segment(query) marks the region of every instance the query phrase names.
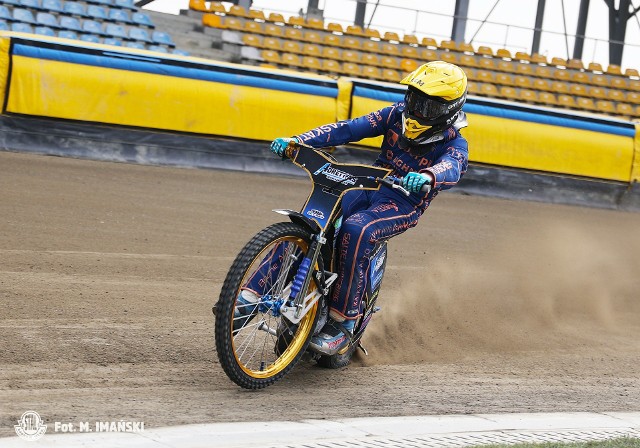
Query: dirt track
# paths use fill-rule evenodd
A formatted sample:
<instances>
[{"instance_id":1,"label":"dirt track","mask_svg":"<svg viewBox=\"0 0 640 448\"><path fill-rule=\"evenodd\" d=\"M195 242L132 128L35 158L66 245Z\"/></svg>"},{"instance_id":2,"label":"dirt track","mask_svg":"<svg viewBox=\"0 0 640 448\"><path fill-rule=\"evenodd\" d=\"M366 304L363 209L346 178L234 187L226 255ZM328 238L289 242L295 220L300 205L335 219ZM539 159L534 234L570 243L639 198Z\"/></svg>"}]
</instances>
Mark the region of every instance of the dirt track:
<instances>
[{"instance_id":1,"label":"dirt track","mask_svg":"<svg viewBox=\"0 0 640 448\"><path fill-rule=\"evenodd\" d=\"M640 214L443 194L434 203L417 228L393 240L381 300L382 310L364 341L371 355L340 372L328 371L305 363L277 385L259 392L242 391L227 379L217 362L212 335L212 307L231 259L253 233L280 218L269 210L276 207L299 208L307 194L307 181L227 172L140 166L0 152L0 402L0 436L14 435L13 425L23 412L34 409L48 422L143 420L146 427L207 422L455 413L564 411L640 411Z\"/></svg>"}]
</instances>

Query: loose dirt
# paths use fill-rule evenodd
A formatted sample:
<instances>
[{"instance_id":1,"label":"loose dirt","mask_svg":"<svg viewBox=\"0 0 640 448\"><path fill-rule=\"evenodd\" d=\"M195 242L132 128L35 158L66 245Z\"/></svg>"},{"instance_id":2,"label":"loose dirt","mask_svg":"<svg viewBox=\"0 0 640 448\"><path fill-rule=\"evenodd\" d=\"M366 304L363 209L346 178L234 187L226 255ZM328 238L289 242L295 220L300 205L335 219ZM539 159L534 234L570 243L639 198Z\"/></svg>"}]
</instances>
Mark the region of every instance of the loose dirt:
<instances>
[{"instance_id":1,"label":"loose dirt","mask_svg":"<svg viewBox=\"0 0 640 448\"><path fill-rule=\"evenodd\" d=\"M12 436L17 419L27 410L38 411L46 422L143 421L147 427L192 423L462 413L569 411L640 411L640 214L616 211L503 200L450 193L440 195L416 228L392 240L380 303L382 310L372 322L364 341L369 352L341 371L324 370L310 363L302 364L276 385L258 392L241 390L224 375L214 350L212 306L235 254L260 228L282 219L271 208L300 208L310 187L306 180L232 172L143 166L0 152L0 404L0 436Z\"/></svg>"}]
</instances>

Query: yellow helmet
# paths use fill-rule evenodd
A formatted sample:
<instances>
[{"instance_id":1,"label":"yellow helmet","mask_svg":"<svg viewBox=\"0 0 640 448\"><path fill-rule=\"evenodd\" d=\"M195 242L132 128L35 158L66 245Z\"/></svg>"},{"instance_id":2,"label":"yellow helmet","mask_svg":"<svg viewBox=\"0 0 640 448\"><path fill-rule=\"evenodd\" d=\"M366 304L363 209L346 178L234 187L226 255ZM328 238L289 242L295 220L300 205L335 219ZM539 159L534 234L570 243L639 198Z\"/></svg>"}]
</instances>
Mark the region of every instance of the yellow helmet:
<instances>
[{"instance_id":1,"label":"yellow helmet","mask_svg":"<svg viewBox=\"0 0 640 448\"><path fill-rule=\"evenodd\" d=\"M467 78L463 70L458 66L442 61L434 61L422 65L399 82L409 87L405 96L405 108L403 114L403 141L411 146L427 143L430 138L453 123L465 102L467 93Z\"/></svg>"}]
</instances>

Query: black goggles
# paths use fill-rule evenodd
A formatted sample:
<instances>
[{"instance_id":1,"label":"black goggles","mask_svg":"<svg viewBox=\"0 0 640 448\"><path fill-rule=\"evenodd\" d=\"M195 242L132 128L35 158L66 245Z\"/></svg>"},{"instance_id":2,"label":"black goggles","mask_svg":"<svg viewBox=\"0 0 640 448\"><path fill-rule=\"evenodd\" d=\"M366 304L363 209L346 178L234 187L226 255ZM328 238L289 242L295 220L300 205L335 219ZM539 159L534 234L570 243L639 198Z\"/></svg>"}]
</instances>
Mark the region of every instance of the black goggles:
<instances>
[{"instance_id":1,"label":"black goggles","mask_svg":"<svg viewBox=\"0 0 640 448\"><path fill-rule=\"evenodd\" d=\"M405 106L408 113L417 117L429 120L433 120L443 116L448 112L448 105L433 98L428 97L423 94L420 94L410 88L405 95Z\"/></svg>"}]
</instances>

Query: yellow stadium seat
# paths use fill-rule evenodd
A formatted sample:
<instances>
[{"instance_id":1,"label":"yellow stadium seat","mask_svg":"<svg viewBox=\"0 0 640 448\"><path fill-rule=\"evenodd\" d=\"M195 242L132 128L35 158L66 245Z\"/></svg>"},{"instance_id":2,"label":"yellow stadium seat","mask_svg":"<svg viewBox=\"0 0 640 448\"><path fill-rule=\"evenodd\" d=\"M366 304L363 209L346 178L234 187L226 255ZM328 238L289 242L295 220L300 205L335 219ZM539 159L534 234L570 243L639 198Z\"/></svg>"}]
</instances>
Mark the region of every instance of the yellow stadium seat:
<instances>
[{"instance_id":1,"label":"yellow stadium seat","mask_svg":"<svg viewBox=\"0 0 640 448\"><path fill-rule=\"evenodd\" d=\"M473 68L477 67L476 57L466 54L462 54L459 59L459 64L462 66L466 68Z\"/></svg>"},{"instance_id":2,"label":"yellow stadium seat","mask_svg":"<svg viewBox=\"0 0 640 448\"><path fill-rule=\"evenodd\" d=\"M559 57L552 57L551 61L551 65L558 67L566 67L567 65L567 60Z\"/></svg>"},{"instance_id":3,"label":"yellow stadium seat","mask_svg":"<svg viewBox=\"0 0 640 448\"><path fill-rule=\"evenodd\" d=\"M596 106L599 111L604 113L607 114L615 114L616 112L615 106L613 102L609 101L599 100L597 101L596 102Z\"/></svg>"},{"instance_id":4,"label":"yellow stadium seat","mask_svg":"<svg viewBox=\"0 0 640 448\"><path fill-rule=\"evenodd\" d=\"M560 81L569 82L571 81L571 74L568 70L560 69L556 69L553 74L553 79Z\"/></svg>"},{"instance_id":5,"label":"yellow stadium seat","mask_svg":"<svg viewBox=\"0 0 640 448\"><path fill-rule=\"evenodd\" d=\"M592 62L588 64L588 70L594 72L603 73L604 71L602 65L598 63Z\"/></svg>"},{"instance_id":6,"label":"yellow stadium seat","mask_svg":"<svg viewBox=\"0 0 640 448\"><path fill-rule=\"evenodd\" d=\"M344 30L345 34L360 37L364 37L364 33L363 28L357 25L350 25ZM343 68L344 70L344 65Z\"/></svg>"},{"instance_id":7,"label":"yellow stadium seat","mask_svg":"<svg viewBox=\"0 0 640 448\"><path fill-rule=\"evenodd\" d=\"M341 55L339 50L335 47L322 46L322 58L339 60L341 59Z\"/></svg>"},{"instance_id":8,"label":"yellow stadium seat","mask_svg":"<svg viewBox=\"0 0 640 448\"><path fill-rule=\"evenodd\" d=\"M572 72L571 75L571 81L576 83L585 84L590 84L591 82L589 75L584 72Z\"/></svg>"},{"instance_id":9,"label":"yellow stadium seat","mask_svg":"<svg viewBox=\"0 0 640 448\"><path fill-rule=\"evenodd\" d=\"M204 14L202 17L202 22L204 26L222 29L226 28L221 16L214 14Z\"/></svg>"},{"instance_id":10,"label":"yellow stadium seat","mask_svg":"<svg viewBox=\"0 0 640 448\"><path fill-rule=\"evenodd\" d=\"M244 34L243 33L242 38L243 45L251 47L259 48L263 48L262 41L262 37L251 34Z\"/></svg>"},{"instance_id":11,"label":"yellow stadium seat","mask_svg":"<svg viewBox=\"0 0 640 448\"><path fill-rule=\"evenodd\" d=\"M475 53L475 49L474 49L472 44L463 42L459 44L458 45L458 51L460 51L469 54L473 54Z\"/></svg>"},{"instance_id":12,"label":"yellow stadium seat","mask_svg":"<svg viewBox=\"0 0 640 448\"><path fill-rule=\"evenodd\" d=\"M400 42L401 40L399 35L397 34L399 33L391 32L385 32L382 38L382 40L387 41Z\"/></svg>"},{"instance_id":13,"label":"yellow stadium seat","mask_svg":"<svg viewBox=\"0 0 640 448\"><path fill-rule=\"evenodd\" d=\"M426 47L432 49L436 49L438 46L437 42L435 39L428 37L423 37L421 41L421 46Z\"/></svg>"},{"instance_id":14,"label":"yellow stadium seat","mask_svg":"<svg viewBox=\"0 0 640 448\"><path fill-rule=\"evenodd\" d=\"M243 20L236 17L230 16L225 16L224 19L224 26L226 29L233 30L242 31L244 28L244 22ZM221 16L216 16L219 17Z\"/></svg>"},{"instance_id":15,"label":"yellow stadium seat","mask_svg":"<svg viewBox=\"0 0 640 448\"><path fill-rule=\"evenodd\" d=\"M497 97L499 94L498 90L496 86L492 84L483 84L485 83L481 84L479 94L485 96L493 97Z\"/></svg>"},{"instance_id":16,"label":"yellow stadium seat","mask_svg":"<svg viewBox=\"0 0 640 448\"><path fill-rule=\"evenodd\" d=\"M640 91L640 80L630 80L629 82L628 89L632 91Z\"/></svg>"},{"instance_id":17,"label":"yellow stadium seat","mask_svg":"<svg viewBox=\"0 0 640 448\"><path fill-rule=\"evenodd\" d=\"M486 46L479 46L476 51L476 54L485 56L492 57L494 56L494 52L493 51L490 47Z\"/></svg>"},{"instance_id":18,"label":"yellow stadium seat","mask_svg":"<svg viewBox=\"0 0 640 448\"><path fill-rule=\"evenodd\" d=\"M276 65L280 64L281 60L280 55L277 51L269 50L263 50L261 53L261 57L266 61L269 63Z\"/></svg>"},{"instance_id":19,"label":"yellow stadium seat","mask_svg":"<svg viewBox=\"0 0 640 448\"><path fill-rule=\"evenodd\" d=\"M398 45L389 43L382 43L381 46L381 52L388 55L399 56L400 52L399 53Z\"/></svg>"},{"instance_id":20,"label":"yellow stadium seat","mask_svg":"<svg viewBox=\"0 0 640 448\"><path fill-rule=\"evenodd\" d=\"M469 80L468 83L467 87L468 93L473 95L481 93L480 92L480 85L474 81Z\"/></svg>"},{"instance_id":21,"label":"yellow stadium seat","mask_svg":"<svg viewBox=\"0 0 640 448\"><path fill-rule=\"evenodd\" d=\"M420 59L424 60L425 63L430 61L434 61L439 59L438 54L435 50L429 49L424 49L420 51Z\"/></svg>"},{"instance_id":22,"label":"yellow stadium seat","mask_svg":"<svg viewBox=\"0 0 640 448\"><path fill-rule=\"evenodd\" d=\"M203 0L189 0L189 9L202 12L209 12L205 1Z\"/></svg>"},{"instance_id":23,"label":"yellow stadium seat","mask_svg":"<svg viewBox=\"0 0 640 448\"><path fill-rule=\"evenodd\" d=\"M587 89L584 85L578 84L570 84L569 89L569 93L575 96L589 96L589 93Z\"/></svg>"},{"instance_id":24,"label":"yellow stadium seat","mask_svg":"<svg viewBox=\"0 0 640 448\"><path fill-rule=\"evenodd\" d=\"M227 13L225 6L221 3L216 1L212 1L209 6L208 9L209 12L224 15Z\"/></svg>"},{"instance_id":25,"label":"yellow stadium seat","mask_svg":"<svg viewBox=\"0 0 640 448\"><path fill-rule=\"evenodd\" d=\"M286 22L283 15L279 13L270 13L268 16L267 21L270 22L274 23L285 24Z\"/></svg>"},{"instance_id":26,"label":"yellow stadium seat","mask_svg":"<svg viewBox=\"0 0 640 448\"><path fill-rule=\"evenodd\" d=\"M590 98L582 97L578 97L576 100L576 104L578 108L590 111L596 111L597 109L596 105L592 99Z\"/></svg>"},{"instance_id":27,"label":"yellow stadium seat","mask_svg":"<svg viewBox=\"0 0 640 448\"><path fill-rule=\"evenodd\" d=\"M362 44L360 39L350 36L344 36L342 40L342 46L346 48L359 50L362 48Z\"/></svg>"},{"instance_id":28,"label":"yellow stadium seat","mask_svg":"<svg viewBox=\"0 0 640 448\"><path fill-rule=\"evenodd\" d=\"M551 85L551 89L554 93L565 94L569 93L569 85L566 83L559 81L553 81Z\"/></svg>"},{"instance_id":29,"label":"yellow stadium seat","mask_svg":"<svg viewBox=\"0 0 640 448\"><path fill-rule=\"evenodd\" d=\"M304 44L302 48L302 53L307 56L316 57L321 57L322 54L322 50L320 46L316 44Z\"/></svg>"},{"instance_id":30,"label":"yellow stadium seat","mask_svg":"<svg viewBox=\"0 0 640 448\"><path fill-rule=\"evenodd\" d=\"M606 74L613 75L622 75L621 67L617 65L613 64L610 64L607 68L605 72Z\"/></svg>"},{"instance_id":31,"label":"yellow stadium seat","mask_svg":"<svg viewBox=\"0 0 640 448\"><path fill-rule=\"evenodd\" d=\"M623 92L619 90L613 89L609 89L607 92L607 98L610 100L617 102L624 102L625 100L625 96Z\"/></svg>"},{"instance_id":32,"label":"yellow stadium seat","mask_svg":"<svg viewBox=\"0 0 640 448\"><path fill-rule=\"evenodd\" d=\"M282 44L281 40L275 37L272 37L268 36L264 38L262 42L263 48L275 51L280 51L282 48Z\"/></svg>"},{"instance_id":33,"label":"yellow stadium seat","mask_svg":"<svg viewBox=\"0 0 640 448\"><path fill-rule=\"evenodd\" d=\"M526 76L534 76L534 70L531 65L532 64L519 63L515 65L515 73Z\"/></svg>"},{"instance_id":34,"label":"yellow stadium seat","mask_svg":"<svg viewBox=\"0 0 640 448\"><path fill-rule=\"evenodd\" d=\"M325 26L324 25L324 21L319 18L311 17L306 19L305 26L307 28L318 30L324 30Z\"/></svg>"},{"instance_id":35,"label":"yellow stadium seat","mask_svg":"<svg viewBox=\"0 0 640 448\"><path fill-rule=\"evenodd\" d=\"M593 98L600 99L607 99L608 97L607 91L602 87L594 86L589 89L589 93Z\"/></svg>"},{"instance_id":36,"label":"yellow stadium seat","mask_svg":"<svg viewBox=\"0 0 640 448\"><path fill-rule=\"evenodd\" d=\"M566 67L569 69L583 70L584 69L584 65L582 61L578 59L568 59Z\"/></svg>"},{"instance_id":37,"label":"yellow stadium seat","mask_svg":"<svg viewBox=\"0 0 640 448\"><path fill-rule=\"evenodd\" d=\"M531 56L527 53L519 51L515 53L514 60L516 60L526 62L531 62ZM524 65L528 66L529 65L523 64Z\"/></svg>"},{"instance_id":38,"label":"yellow stadium seat","mask_svg":"<svg viewBox=\"0 0 640 448\"><path fill-rule=\"evenodd\" d=\"M538 96L537 92L534 91L529 89L522 89L521 91L520 89L519 99L529 103L537 103L538 101Z\"/></svg>"},{"instance_id":39,"label":"yellow stadium seat","mask_svg":"<svg viewBox=\"0 0 640 448\"><path fill-rule=\"evenodd\" d=\"M371 38L373 39L380 40L381 38L380 32L377 29L367 28L364 30L365 37Z\"/></svg>"},{"instance_id":40,"label":"yellow stadium seat","mask_svg":"<svg viewBox=\"0 0 640 448\"><path fill-rule=\"evenodd\" d=\"M322 71L328 72L333 74L337 74L342 72L342 68L340 64L336 61L331 59L325 59L321 61L321 67Z\"/></svg>"},{"instance_id":41,"label":"yellow stadium seat","mask_svg":"<svg viewBox=\"0 0 640 448\"><path fill-rule=\"evenodd\" d=\"M535 74L535 76L543 78L551 79L552 77L552 72L550 68L545 66L536 66L534 70Z\"/></svg>"},{"instance_id":42,"label":"yellow stadium seat","mask_svg":"<svg viewBox=\"0 0 640 448\"><path fill-rule=\"evenodd\" d=\"M416 46L416 48L419 44L418 38L414 35L409 34L405 34L400 42L407 45Z\"/></svg>"},{"instance_id":43,"label":"yellow stadium seat","mask_svg":"<svg viewBox=\"0 0 640 448\"><path fill-rule=\"evenodd\" d=\"M232 5L227 12L227 15L245 18L248 16L247 10L245 8L238 5Z\"/></svg>"},{"instance_id":44,"label":"yellow stadium seat","mask_svg":"<svg viewBox=\"0 0 640 448\"><path fill-rule=\"evenodd\" d=\"M342 58L344 61L355 62L360 62L360 53L354 50L346 49L342 51Z\"/></svg>"},{"instance_id":45,"label":"yellow stadium seat","mask_svg":"<svg viewBox=\"0 0 640 448\"><path fill-rule=\"evenodd\" d=\"M440 49L452 51L456 51L457 49L456 43L452 40L442 40L439 46Z\"/></svg>"},{"instance_id":46,"label":"yellow stadium seat","mask_svg":"<svg viewBox=\"0 0 640 448\"><path fill-rule=\"evenodd\" d=\"M362 42L362 51L376 53L380 53L380 46L379 42L368 40L366 40Z\"/></svg>"},{"instance_id":47,"label":"yellow stadium seat","mask_svg":"<svg viewBox=\"0 0 640 448\"><path fill-rule=\"evenodd\" d=\"M634 116L636 117L640 117L640 106L638 106L635 108L635 112Z\"/></svg>"},{"instance_id":48,"label":"yellow stadium seat","mask_svg":"<svg viewBox=\"0 0 640 448\"><path fill-rule=\"evenodd\" d=\"M514 77L514 85L519 88L528 89L532 89L533 87L533 83L531 78L527 76L519 75L518 75Z\"/></svg>"},{"instance_id":49,"label":"yellow stadium seat","mask_svg":"<svg viewBox=\"0 0 640 448\"><path fill-rule=\"evenodd\" d=\"M326 29L327 31L335 33L343 34L344 32L342 25L332 22L327 24Z\"/></svg>"},{"instance_id":50,"label":"yellow stadium seat","mask_svg":"<svg viewBox=\"0 0 640 448\"><path fill-rule=\"evenodd\" d=\"M441 60L454 64L458 64L458 61L456 53L449 51L448 52L444 52L440 53L440 60Z\"/></svg>"},{"instance_id":51,"label":"yellow stadium seat","mask_svg":"<svg viewBox=\"0 0 640 448\"><path fill-rule=\"evenodd\" d=\"M419 65L417 61L416 60L408 59L402 59L400 62L400 67L402 71L406 73L411 72L412 72L417 69Z\"/></svg>"},{"instance_id":52,"label":"yellow stadium seat","mask_svg":"<svg viewBox=\"0 0 640 448\"><path fill-rule=\"evenodd\" d=\"M327 46L341 47L341 37L337 35L333 34L328 34L324 36L323 40L323 44Z\"/></svg>"},{"instance_id":53,"label":"yellow stadium seat","mask_svg":"<svg viewBox=\"0 0 640 448\"><path fill-rule=\"evenodd\" d=\"M634 113L633 108L631 105L624 103L617 103L616 106L616 112L620 115L626 116L629 117L633 115Z\"/></svg>"},{"instance_id":54,"label":"yellow stadium seat","mask_svg":"<svg viewBox=\"0 0 640 448\"><path fill-rule=\"evenodd\" d=\"M342 65L342 73L348 76L355 77L360 77L361 73L361 67L357 64L349 62L344 62Z\"/></svg>"},{"instance_id":55,"label":"yellow stadium seat","mask_svg":"<svg viewBox=\"0 0 640 448\"><path fill-rule=\"evenodd\" d=\"M388 56L382 56L380 59L380 63L382 67L387 68L394 69L398 67L399 65L399 61L396 57Z\"/></svg>"},{"instance_id":56,"label":"yellow stadium seat","mask_svg":"<svg viewBox=\"0 0 640 448\"><path fill-rule=\"evenodd\" d=\"M591 84L599 86L605 87L609 86L609 81L607 76L602 74L593 74L590 79L591 83Z\"/></svg>"},{"instance_id":57,"label":"yellow stadium seat","mask_svg":"<svg viewBox=\"0 0 640 448\"><path fill-rule=\"evenodd\" d=\"M556 96L553 94L549 92L540 92L538 96L539 103L540 102L549 105L556 105L557 103Z\"/></svg>"},{"instance_id":58,"label":"yellow stadium seat","mask_svg":"<svg viewBox=\"0 0 640 448\"><path fill-rule=\"evenodd\" d=\"M515 72L515 68L513 67L518 64L516 62L514 66L514 62L510 61L504 59L500 59L497 61L496 68L497 70L505 72Z\"/></svg>"},{"instance_id":59,"label":"yellow stadium seat","mask_svg":"<svg viewBox=\"0 0 640 448\"><path fill-rule=\"evenodd\" d=\"M295 27L304 27L305 23L305 21L304 17L298 16L290 16L286 23L290 26Z\"/></svg>"},{"instance_id":60,"label":"yellow stadium seat","mask_svg":"<svg viewBox=\"0 0 640 448\"><path fill-rule=\"evenodd\" d=\"M284 65L297 67L301 67L301 61L300 56L290 53L283 53L281 56L281 63Z\"/></svg>"},{"instance_id":61,"label":"yellow stadium seat","mask_svg":"<svg viewBox=\"0 0 640 448\"><path fill-rule=\"evenodd\" d=\"M626 95L626 101L633 104L640 104L640 93L636 92L628 92Z\"/></svg>"},{"instance_id":62,"label":"yellow stadium seat","mask_svg":"<svg viewBox=\"0 0 640 448\"><path fill-rule=\"evenodd\" d=\"M373 79L381 79L382 77L382 73L380 69L381 68L370 66L363 66L362 68L361 75L366 78Z\"/></svg>"},{"instance_id":63,"label":"yellow stadium seat","mask_svg":"<svg viewBox=\"0 0 640 448\"><path fill-rule=\"evenodd\" d=\"M481 83L488 83L495 84L496 82L494 74L490 71L484 70L478 70L476 73L476 80Z\"/></svg>"},{"instance_id":64,"label":"yellow stadium seat","mask_svg":"<svg viewBox=\"0 0 640 448\"><path fill-rule=\"evenodd\" d=\"M499 73L495 75L495 79L496 83L505 86L513 86L514 82L513 77L509 74L503 73Z\"/></svg>"},{"instance_id":65,"label":"yellow stadium seat","mask_svg":"<svg viewBox=\"0 0 640 448\"><path fill-rule=\"evenodd\" d=\"M534 89L540 91L550 91L551 89L551 85L549 81L546 79L536 78L532 80L533 87Z\"/></svg>"},{"instance_id":66,"label":"yellow stadium seat","mask_svg":"<svg viewBox=\"0 0 640 448\"><path fill-rule=\"evenodd\" d=\"M496 57L510 60L512 59L512 55L510 51L506 49L501 48L496 51Z\"/></svg>"},{"instance_id":67,"label":"yellow stadium seat","mask_svg":"<svg viewBox=\"0 0 640 448\"><path fill-rule=\"evenodd\" d=\"M399 72L397 70L389 69L385 69L387 68L383 69L382 70L382 79L389 82L398 82L401 80L401 76Z\"/></svg>"},{"instance_id":68,"label":"yellow stadium seat","mask_svg":"<svg viewBox=\"0 0 640 448\"><path fill-rule=\"evenodd\" d=\"M412 46L402 46L401 49L401 56L407 58L418 59L419 57L419 53L417 48Z\"/></svg>"},{"instance_id":69,"label":"yellow stadium seat","mask_svg":"<svg viewBox=\"0 0 640 448\"><path fill-rule=\"evenodd\" d=\"M283 31L283 27L271 24L265 24L263 30L264 34L270 36L276 37L280 37L283 36L284 32Z\"/></svg>"},{"instance_id":70,"label":"yellow stadium seat","mask_svg":"<svg viewBox=\"0 0 640 448\"><path fill-rule=\"evenodd\" d=\"M262 23L256 22L251 20L247 20L244 24L244 28L243 29L244 33L261 34L262 34L263 30L263 26Z\"/></svg>"},{"instance_id":71,"label":"yellow stadium seat","mask_svg":"<svg viewBox=\"0 0 640 448\"><path fill-rule=\"evenodd\" d=\"M500 88L499 92L499 96L503 98L514 100L520 99L519 98L518 94L515 88L507 86L505 86Z\"/></svg>"},{"instance_id":72,"label":"yellow stadium seat","mask_svg":"<svg viewBox=\"0 0 640 448\"><path fill-rule=\"evenodd\" d=\"M380 65L380 61L379 56L373 53L363 53L361 59L361 63L365 65L374 66L378 66Z\"/></svg>"},{"instance_id":73,"label":"yellow stadium seat","mask_svg":"<svg viewBox=\"0 0 640 448\"><path fill-rule=\"evenodd\" d=\"M286 53L302 53L302 45L298 42L291 40L285 40L282 44L282 50Z\"/></svg>"},{"instance_id":74,"label":"yellow stadium seat","mask_svg":"<svg viewBox=\"0 0 640 448\"><path fill-rule=\"evenodd\" d=\"M322 44L323 40L323 36L321 32L315 30L311 30L309 31L305 31L304 34L303 40L306 42L318 44Z\"/></svg>"},{"instance_id":75,"label":"yellow stadium seat","mask_svg":"<svg viewBox=\"0 0 640 448\"><path fill-rule=\"evenodd\" d=\"M567 108L577 108L577 106L573 97L569 95L563 94L561 94L557 96L557 104L562 107Z\"/></svg>"},{"instance_id":76,"label":"yellow stadium seat","mask_svg":"<svg viewBox=\"0 0 640 448\"><path fill-rule=\"evenodd\" d=\"M535 53L531 55L531 63L538 64L548 64L547 57L538 53Z\"/></svg>"},{"instance_id":77,"label":"yellow stadium seat","mask_svg":"<svg viewBox=\"0 0 640 448\"><path fill-rule=\"evenodd\" d=\"M322 69L320 61L317 57L309 56L303 56L302 61L302 67L308 70L311 70L317 72L321 71Z\"/></svg>"},{"instance_id":78,"label":"yellow stadium seat","mask_svg":"<svg viewBox=\"0 0 640 448\"><path fill-rule=\"evenodd\" d=\"M638 70L636 69L631 68L627 68L624 73L625 76L628 77L636 77L636 78L640 77L640 74Z\"/></svg>"},{"instance_id":79,"label":"yellow stadium seat","mask_svg":"<svg viewBox=\"0 0 640 448\"><path fill-rule=\"evenodd\" d=\"M266 21L266 17L263 11L261 10L249 9L248 14L248 18L255 20L262 21L262 22Z\"/></svg>"},{"instance_id":80,"label":"yellow stadium seat","mask_svg":"<svg viewBox=\"0 0 640 448\"><path fill-rule=\"evenodd\" d=\"M621 77L611 77L610 80L610 86L615 89L617 89L626 90L628 85L626 79L625 79Z\"/></svg>"},{"instance_id":81,"label":"yellow stadium seat","mask_svg":"<svg viewBox=\"0 0 640 448\"><path fill-rule=\"evenodd\" d=\"M303 32L301 29L292 27L285 27L284 32L284 37L287 39L293 40L297 42L302 41L304 36Z\"/></svg>"},{"instance_id":82,"label":"yellow stadium seat","mask_svg":"<svg viewBox=\"0 0 640 448\"><path fill-rule=\"evenodd\" d=\"M496 65L494 59L488 58L483 57L478 60L478 67L487 70L496 70Z\"/></svg>"}]
</instances>

